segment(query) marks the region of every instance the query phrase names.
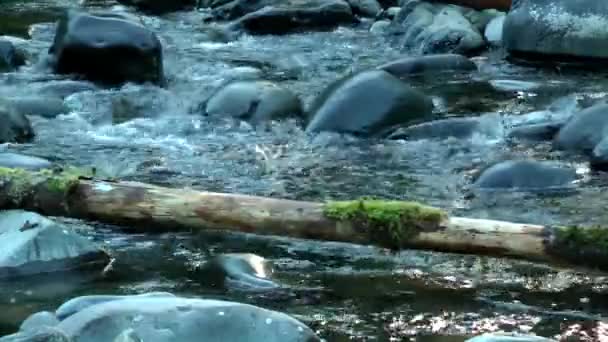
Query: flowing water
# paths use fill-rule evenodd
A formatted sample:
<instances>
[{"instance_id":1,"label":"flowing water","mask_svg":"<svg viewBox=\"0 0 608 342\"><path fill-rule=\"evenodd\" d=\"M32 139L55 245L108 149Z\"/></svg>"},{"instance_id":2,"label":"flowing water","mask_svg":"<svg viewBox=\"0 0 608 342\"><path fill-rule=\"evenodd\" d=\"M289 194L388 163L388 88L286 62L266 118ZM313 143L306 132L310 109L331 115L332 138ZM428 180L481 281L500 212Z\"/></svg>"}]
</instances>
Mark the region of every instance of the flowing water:
<instances>
[{"instance_id":1,"label":"flowing water","mask_svg":"<svg viewBox=\"0 0 608 342\"><path fill-rule=\"evenodd\" d=\"M605 221L605 175L590 173L583 158L552 151L549 144L512 145L504 137L510 122L532 118L525 113L550 109L567 117L580 106L604 98L608 83L604 75L558 70L538 70L505 63L499 50L476 59L480 71L468 76L447 75L419 80L412 84L434 96L437 116L483 116L483 131L469 139L406 142L355 138L333 134L307 135L296 122L287 121L256 127L243 123L205 118L194 110L213 90L228 80L258 73L291 89L308 104L324 87L344 74L382 64L406 53L363 28L340 28L331 32L256 37L244 36L230 42L209 34L204 11L142 18L146 25L158 33L164 45L164 61L168 84L165 88L128 84L120 88L83 92L65 98L70 112L53 119L32 118L37 135L36 142L9 148L70 165L94 166L113 176L171 186L307 200L343 199L364 196L416 200L441 207L457 215L539 223L592 223ZM104 281L76 278L5 284L0 288L0 334L12 332L27 314L53 307L76 295L98 293L133 293L154 290L243 301L280 310L302 319L329 341L387 341L392 340L461 341L476 333L499 330L537 333L544 336L592 334L597 321L608 315L608 283L605 276L510 260L410 251L390 255L371 247L235 234L129 234L115 227L90 223L95 229L91 236L108 246L129 272ZM555 194L504 193L471 195L468 189L473 173L494 161L521 158L558 160L579 170L581 180L566 192ZM196 267L209 252L253 252L274 261L277 281L292 286L293 291L276 295L205 289L197 279ZM53 40L55 19L62 8L83 6L74 2L48 1L25 2L0 1L0 30L35 57L42 58ZM34 65L17 72L0 75L0 96L27 96L66 79ZM120 109L121 100L136 117L121 123L112 123L112 113ZM114 4L98 1L89 7L108 7Z\"/></svg>"}]
</instances>

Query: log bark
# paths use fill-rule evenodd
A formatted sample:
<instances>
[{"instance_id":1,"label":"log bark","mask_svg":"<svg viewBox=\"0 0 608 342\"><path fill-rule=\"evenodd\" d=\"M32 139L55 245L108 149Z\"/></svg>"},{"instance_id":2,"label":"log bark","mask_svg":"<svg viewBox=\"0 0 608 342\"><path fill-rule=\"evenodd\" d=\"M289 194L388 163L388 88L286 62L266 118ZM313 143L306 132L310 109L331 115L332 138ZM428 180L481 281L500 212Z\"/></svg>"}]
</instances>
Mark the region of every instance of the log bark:
<instances>
[{"instance_id":1,"label":"log bark","mask_svg":"<svg viewBox=\"0 0 608 342\"><path fill-rule=\"evenodd\" d=\"M473 8L478 10L493 9L504 11L509 11L511 7L512 0L425 0L431 2L438 2L463 6Z\"/></svg>"},{"instance_id":2,"label":"log bark","mask_svg":"<svg viewBox=\"0 0 608 342\"><path fill-rule=\"evenodd\" d=\"M226 194L183 189L174 189L136 182L121 182L97 180L69 172L55 172L47 170L36 172L0 168L0 210L17 208L34 211L47 215L64 216L122 225L149 232L187 229L195 231L219 230L361 244L371 244L393 249L415 249L497 256L503 256L568 266L581 266L608 270L608 230L601 227L557 227L468 218L451 217L444 211L412 202L365 200L330 202L321 203L268 198L236 194Z\"/></svg>"}]
</instances>

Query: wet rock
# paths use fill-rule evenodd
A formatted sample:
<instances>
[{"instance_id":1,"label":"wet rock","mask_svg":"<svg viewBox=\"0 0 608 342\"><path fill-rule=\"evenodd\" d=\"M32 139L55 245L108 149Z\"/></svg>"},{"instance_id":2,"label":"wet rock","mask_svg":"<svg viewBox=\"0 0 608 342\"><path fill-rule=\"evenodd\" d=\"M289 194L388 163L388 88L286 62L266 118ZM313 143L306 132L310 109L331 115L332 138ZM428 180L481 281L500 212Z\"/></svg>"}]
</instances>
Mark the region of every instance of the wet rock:
<instances>
[{"instance_id":1,"label":"wet rock","mask_svg":"<svg viewBox=\"0 0 608 342\"><path fill-rule=\"evenodd\" d=\"M163 79L162 47L158 37L151 31L140 25L113 14L101 14L93 15L70 10L59 22L56 33L54 42L49 51L54 58L53 66L55 71L62 74L79 74L92 81L113 84L118 84L126 82L145 82L160 83Z\"/></svg>"},{"instance_id":2,"label":"wet rock","mask_svg":"<svg viewBox=\"0 0 608 342\"><path fill-rule=\"evenodd\" d=\"M176 296L168 292L150 292L137 295L93 295L77 297L70 300L62 304L55 312L56 319L62 321L71 316L87 308L97 304L126 299L131 298L143 298L158 297L162 298L167 297L174 297Z\"/></svg>"},{"instance_id":3,"label":"wet rock","mask_svg":"<svg viewBox=\"0 0 608 342\"><path fill-rule=\"evenodd\" d=\"M502 40L503 28L506 15L501 15L492 19L487 25L484 32L484 36L487 42L494 46L499 46L502 44Z\"/></svg>"},{"instance_id":4,"label":"wet rock","mask_svg":"<svg viewBox=\"0 0 608 342\"><path fill-rule=\"evenodd\" d=\"M69 96L80 92L91 91L95 91L100 89L94 84L86 81L82 81L62 80L63 81L58 81L46 83L44 85L37 87L36 92L38 95L46 97L57 97L63 99Z\"/></svg>"},{"instance_id":5,"label":"wet rock","mask_svg":"<svg viewBox=\"0 0 608 342\"><path fill-rule=\"evenodd\" d=\"M608 58L608 2L591 0L570 1L566 0L521 0L515 1L504 22L503 43L509 53L515 57L527 59L570 60L574 58Z\"/></svg>"},{"instance_id":6,"label":"wet rock","mask_svg":"<svg viewBox=\"0 0 608 342\"><path fill-rule=\"evenodd\" d=\"M464 15L464 10L457 6L447 5L417 0L412 0L404 3L400 12L393 22L390 33L395 36L400 47L422 54L433 54L448 53L469 54L477 51L485 47L485 42L479 31Z\"/></svg>"},{"instance_id":7,"label":"wet rock","mask_svg":"<svg viewBox=\"0 0 608 342\"><path fill-rule=\"evenodd\" d=\"M543 141L552 140L559 131L564 124L563 122L548 122L546 123L528 124L514 127L508 132L507 137L510 139L524 140L531 141Z\"/></svg>"},{"instance_id":8,"label":"wet rock","mask_svg":"<svg viewBox=\"0 0 608 342\"><path fill-rule=\"evenodd\" d=\"M11 42L4 40L0 39L0 72L12 71L25 64L25 59L23 55L19 53L15 47Z\"/></svg>"},{"instance_id":9,"label":"wet rock","mask_svg":"<svg viewBox=\"0 0 608 342\"><path fill-rule=\"evenodd\" d=\"M565 125L559 132L554 141L554 146L559 149L568 150L573 150L585 152L591 152L600 142L604 137L608 135L608 104L598 104L583 110L575 114Z\"/></svg>"},{"instance_id":10,"label":"wet rock","mask_svg":"<svg viewBox=\"0 0 608 342\"><path fill-rule=\"evenodd\" d=\"M36 331L41 329L45 327L53 327L59 324L59 320L56 315L50 312L46 311L42 311L31 315L25 320L23 322L20 327L20 331Z\"/></svg>"},{"instance_id":11,"label":"wet rock","mask_svg":"<svg viewBox=\"0 0 608 342\"><path fill-rule=\"evenodd\" d=\"M377 0L348 0L348 4L349 3L354 14L359 15L364 17L368 17L375 18L382 10L381 6Z\"/></svg>"},{"instance_id":12,"label":"wet rock","mask_svg":"<svg viewBox=\"0 0 608 342\"><path fill-rule=\"evenodd\" d=\"M35 135L29 119L24 115L15 111L13 108L0 101L0 143L25 143L33 140Z\"/></svg>"},{"instance_id":13,"label":"wet rock","mask_svg":"<svg viewBox=\"0 0 608 342\"><path fill-rule=\"evenodd\" d=\"M37 214L19 210L9 210L0 213L0 279L6 279L51 273L72 271L82 268L103 268L109 261L108 255L98 246L88 239L80 235L76 231Z\"/></svg>"},{"instance_id":14,"label":"wet rock","mask_svg":"<svg viewBox=\"0 0 608 342\"><path fill-rule=\"evenodd\" d=\"M387 31L391 24L392 23L388 20L379 20L374 23L370 28L370 32L376 34L383 34Z\"/></svg>"},{"instance_id":15,"label":"wet rock","mask_svg":"<svg viewBox=\"0 0 608 342\"><path fill-rule=\"evenodd\" d=\"M26 331L20 332L16 334L5 336L0 338L0 342L75 342L70 338L65 333L58 329L50 327L44 327L33 331Z\"/></svg>"},{"instance_id":16,"label":"wet rock","mask_svg":"<svg viewBox=\"0 0 608 342\"><path fill-rule=\"evenodd\" d=\"M333 83L316 99L311 108L310 121L306 129L309 132L329 131L367 136L379 134L393 126L402 125L429 118L433 108L432 101L423 94L385 71L379 70L370 70L348 76Z\"/></svg>"},{"instance_id":17,"label":"wet rock","mask_svg":"<svg viewBox=\"0 0 608 342\"><path fill-rule=\"evenodd\" d=\"M356 20L350 6L345 0L292 0L290 1L283 1L272 6L262 8L254 12L247 14L242 17L233 25L233 29L241 29L251 34L285 34L295 32L315 30L329 30L344 24L353 24Z\"/></svg>"},{"instance_id":18,"label":"wet rock","mask_svg":"<svg viewBox=\"0 0 608 342\"><path fill-rule=\"evenodd\" d=\"M7 103L19 114L49 118L54 118L61 114L65 114L69 112L69 108L65 105L63 99L51 97L27 96L25 97L15 97L6 99Z\"/></svg>"},{"instance_id":19,"label":"wet rock","mask_svg":"<svg viewBox=\"0 0 608 342\"><path fill-rule=\"evenodd\" d=\"M424 139L443 139L451 137L458 138L467 138L473 135L480 127L480 121L476 118L448 118L450 119L437 120L399 129L390 135L389 139L417 140Z\"/></svg>"},{"instance_id":20,"label":"wet rock","mask_svg":"<svg viewBox=\"0 0 608 342\"><path fill-rule=\"evenodd\" d=\"M544 162L528 160L521 160L519 161L507 161L501 162L490 167L483 171L474 184L475 187L481 189L540 190L566 187L576 180L576 170L556 165L548 162Z\"/></svg>"},{"instance_id":21,"label":"wet rock","mask_svg":"<svg viewBox=\"0 0 608 342\"><path fill-rule=\"evenodd\" d=\"M266 290L279 288L279 285L269 279L273 271L270 262L263 258L254 254L234 253L228 253L215 256L202 266L197 273L197 278L205 284L213 287L225 289L256 290Z\"/></svg>"},{"instance_id":22,"label":"wet rock","mask_svg":"<svg viewBox=\"0 0 608 342\"><path fill-rule=\"evenodd\" d=\"M492 334L489 333L471 338L464 342L557 342L555 340L533 335L516 335L500 334L496 333Z\"/></svg>"},{"instance_id":23,"label":"wet rock","mask_svg":"<svg viewBox=\"0 0 608 342\"><path fill-rule=\"evenodd\" d=\"M212 342L228 341L307 342L321 341L311 329L295 319L285 314L245 304L224 301L174 297L152 297L132 296L124 299L104 302L87 307L63 320L55 329L62 332L74 342L99 342L114 341L128 330L131 339L146 341L166 341L197 342L202 340Z\"/></svg>"},{"instance_id":24,"label":"wet rock","mask_svg":"<svg viewBox=\"0 0 608 342\"><path fill-rule=\"evenodd\" d=\"M440 54L436 55L409 57L402 58L392 62L387 63L378 67L378 68L386 71L398 77L403 77L412 75L429 74L439 73L443 72L470 71L477 69L476 65L469 59L463 55L453 54Z\"/></svg>"},{"instance_id":25,"label":"wet rock","mask_svg":"<svg viewBox=\"0 0 608 342\"><path fill-rule=\"evenodd\" d=\"M221 88L207 100L204 106L204 114L215 117L232 117L237 119L249 121L254 123L291 117L300 117L303 111L301 102L297 96L290 91L272 82L260 80L246 80L231 82Z\"/></svg>"},{"instance_id":26,"label":"wet rock","mask_svg":"<svg viewBox=\"0 0 608 342\"><path fill-rule=\"evenodd\" d=\"M597 170L608 171L608 138L604 137L595 147L592 152L590 158L590 163L591 167Z\"/></svg>"},{"instance_id":27,"label":"wet rock","mask_svg":"<svg viewBox=\"0 0 608 342\"><path fill-rule=\"evenodd\" d=\"M194 8L198 2L195 0L173 0L169 1L165 0L118 0L118 2L127 5L136 7L139 10L147 13L154 14L165 14L165 13Z\"/></svg>"},{"instance_id":28,"label":"wet rock","mask_svg":"<svg viewBox=\"0 0 608 342\"><path fill-rule=\"evenodd\" d=\"M7 168L17 168L36 171L36 170L47 169L51 167L52 163L45 159L16 153L4 152L0 152L0 167Z\"/></svg>"}]
</instances>

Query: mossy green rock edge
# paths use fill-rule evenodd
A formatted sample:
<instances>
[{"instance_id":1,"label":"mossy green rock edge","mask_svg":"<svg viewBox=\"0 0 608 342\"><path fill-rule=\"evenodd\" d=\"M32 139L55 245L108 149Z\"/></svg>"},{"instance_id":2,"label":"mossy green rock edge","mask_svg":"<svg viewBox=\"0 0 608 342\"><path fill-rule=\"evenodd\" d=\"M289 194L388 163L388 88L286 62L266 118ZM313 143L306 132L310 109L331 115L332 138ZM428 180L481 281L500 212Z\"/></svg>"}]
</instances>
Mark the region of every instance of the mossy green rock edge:
<instances>
[{"instance_id":1,"label":"mossy green rock edge","mask_svg":"<svg viewBox=\"0 0 608 342\"><path fill-rule=\"evenodd\" d=\"M548 238L545 241L547 253L557 258L574 264L597 268L604 270L608 270L608 227L596 226L585 227L575 226L554 226L552 227L547 227L547 234Z\"/></svg>"},{"instance_id":2,"label":"mossy green rock edge","mask_svg":"<svg viewBox=\"0 0 608 342\"><path fill-rule=\"evenodd\" d=\"M443 210L418 203L407 201L373 200L360 199L351 201L331 201L324 204L323 209L324 215L330 219L351 224L359 232L366 236L370 242L385 248L397 250L407 247L409 241L423 231L434 231L442 229L441 225L448 216Z\"/></svg>"}]
</instances>

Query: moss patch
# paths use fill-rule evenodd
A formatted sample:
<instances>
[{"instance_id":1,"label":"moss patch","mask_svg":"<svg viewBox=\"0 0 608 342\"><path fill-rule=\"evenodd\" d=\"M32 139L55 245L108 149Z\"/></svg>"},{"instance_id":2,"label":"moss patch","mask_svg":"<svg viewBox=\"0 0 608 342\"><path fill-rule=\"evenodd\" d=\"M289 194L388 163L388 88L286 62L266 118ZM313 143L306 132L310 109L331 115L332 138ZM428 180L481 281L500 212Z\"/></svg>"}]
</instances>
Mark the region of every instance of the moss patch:
<instances>
[{"instance_id":1,"label":"moss patch","mask_svg":"<svg viewBox=\"0 0 608 342\"><path fill-rule=\"evenodd\" d=\"M564 259L572 263L594 267L599 267L603 269L608 269L608 227L593 226L589 227L567 226L565 227L552 227L552 233L548 248L549 253L559 258Z\"/></svg>"},{"instance_id":2,"label":"moss patch","mask_svg":"<svg viewBox=\"0 0 608 342\"><path fill-rule=\"evenodd\" d=\"M448 216L445 212L437 208L426 206L416 202L375 200L368 200L363 199L352 201L337 201L325 203L324 212L326 217L339 221L346 221L352 223L357 229L361 229L368 237L371 242L390 249L400 249L406 246L407 241L422 231L440 229L440 224Z\"/></svg>"}]
</instances>

